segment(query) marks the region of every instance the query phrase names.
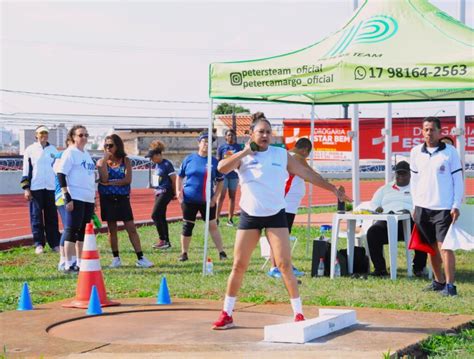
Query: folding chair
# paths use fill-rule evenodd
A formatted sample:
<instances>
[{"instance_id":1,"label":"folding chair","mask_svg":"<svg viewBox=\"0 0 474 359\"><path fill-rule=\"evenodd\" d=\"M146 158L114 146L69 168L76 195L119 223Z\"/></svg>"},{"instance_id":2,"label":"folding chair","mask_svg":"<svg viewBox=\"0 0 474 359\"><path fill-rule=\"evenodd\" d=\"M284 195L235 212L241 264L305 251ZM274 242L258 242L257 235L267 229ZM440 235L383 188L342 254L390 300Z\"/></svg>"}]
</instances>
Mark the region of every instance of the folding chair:
<instances>
[{"instance_id":1,"label":"folding chair","mask_svg":"<svg viewBox=\"0 0 474 359\"><path fill-rule=\"evenodd\" d=\"M269 261L271 256L271 248L268 240L266 236L262 236L259 241L260 243L261 257L265 258L265 261L261 268L263 270ZM292 253L297 243L298 239L294 236L290 236L289 238L291 242L293 242L291 250L291 254Z\"/></svg>"}]
</instances>

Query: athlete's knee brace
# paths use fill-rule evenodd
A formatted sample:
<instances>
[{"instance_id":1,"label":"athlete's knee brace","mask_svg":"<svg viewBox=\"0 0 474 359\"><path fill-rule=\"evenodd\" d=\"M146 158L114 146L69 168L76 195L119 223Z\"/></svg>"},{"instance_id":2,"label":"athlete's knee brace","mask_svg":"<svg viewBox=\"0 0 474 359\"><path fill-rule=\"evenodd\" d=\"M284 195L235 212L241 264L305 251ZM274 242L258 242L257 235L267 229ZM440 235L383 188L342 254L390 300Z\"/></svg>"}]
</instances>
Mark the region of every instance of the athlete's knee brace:
<instances>
[{"instance_id":1,"label":"athlete's knee brace","mask_svg":"<svg viewBox=\"0 0 474 359\"><path fill-rule=\"evenodd\" d=\"M182 231L182 235L188 237L192 236L192 232L195 225L195 223L187 221L184 221L183 224Z\"/></svg>"}]
</instances>

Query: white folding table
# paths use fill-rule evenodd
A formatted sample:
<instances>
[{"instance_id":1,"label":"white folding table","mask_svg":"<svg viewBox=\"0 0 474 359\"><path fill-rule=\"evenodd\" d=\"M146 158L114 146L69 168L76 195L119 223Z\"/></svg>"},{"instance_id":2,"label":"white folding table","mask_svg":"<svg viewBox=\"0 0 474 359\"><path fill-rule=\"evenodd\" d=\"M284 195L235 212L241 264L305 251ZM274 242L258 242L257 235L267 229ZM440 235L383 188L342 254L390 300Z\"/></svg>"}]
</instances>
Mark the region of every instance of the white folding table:
<instances>
[{"instance_id":1,"label":"white folding table","mask_svg":"<svg viewBox=\"0 0 474 359\"><path fill-rule=\"evenodd\" d=\"M409 278L413 275L411 263L411 252L407 249L411 234L411 218L410 214L356 214L348 212L346 213L335 213L333 217L332 229L331 250L330 278L334 278L336 254L337 252L337 244L340 227L340 220L347 220L347 240L348 270L349 274L353 274L355 235L355 229L357 220L387 221L389 249L390 265L390 278L395 281L397 274L398 231L398 221L403 221L404 238L406 251L407 268Z\"/></svg>"}]
</instances>

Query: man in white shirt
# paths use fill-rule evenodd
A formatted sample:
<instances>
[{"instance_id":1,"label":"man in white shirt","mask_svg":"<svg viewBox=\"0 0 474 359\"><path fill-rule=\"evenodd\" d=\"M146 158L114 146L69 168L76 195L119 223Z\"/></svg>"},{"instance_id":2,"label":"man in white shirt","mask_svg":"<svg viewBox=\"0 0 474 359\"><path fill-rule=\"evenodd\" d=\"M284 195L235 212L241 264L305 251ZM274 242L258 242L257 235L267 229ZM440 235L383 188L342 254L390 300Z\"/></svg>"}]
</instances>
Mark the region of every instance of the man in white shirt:
<instances>
[{"instance_id":1,"label":"man in white shirt","mask_svg":"<svg viewBox=\"0 0 474 359\"><path fill-rule=\"evenodd\" d=\"M371 201L371 208L380 213L410 212L413 207L412 196L410 192L410 165L405 161L401 161L395 165L395 181L387 184L379 188L375 193ZM374 270L370 275L382 277L388 275L385 260L383 256L383 245L388 243L387 221L378 221L367 230L367 238L371 260L374 266ZM426 267L427 255L425 252L415 251L415 256L413 262L413 270L416 276L422 276L425 265ZM398 222L398 241L404 241L402 222Z\"/></svg>"},{"instance_id":2,"label":"man in white shirt","mask_svg":"<svg viewBox=\"0 0 474 359\"><path fill-rule=\"evenodd\" d=\"M35 253L39 254L43 253L46 240L50 247L55 251L59 251L59 243L60 235L58 229L58 217L55 202L55 174L52 167L58 152L56 148L48 142L49 129L45 126L38 126L35 132L37 141L25 149L23 160L23 176L21 180L21 186L24 191L24 198L29 201L30 215L30 220L35 247Z\"/></svg>"},{"instance_id":3,"label":"man in white shirt","mask_svg":"<svg viewBox=\"0 0 474 359\"><path fill-rule=\"evenodd\" d=\"M457 290L454 284L455 258L453 250L442 250L441 247L449 227L460 215L459 209L462 202L464 187L462 164L456 149L452 146L441 142L441 124L439 118L429 117L423 120L422 131L425 142L413 148L410 154L410 167L412 174L412 180L411 187L413 195L414 209L414 220L421 236L424 241L431 244L436 254L430 256L435 280L425 290L438 291L444 296L457 296ZM441 268L444 263L444 274Z\"/></svg>"}]
</instances>

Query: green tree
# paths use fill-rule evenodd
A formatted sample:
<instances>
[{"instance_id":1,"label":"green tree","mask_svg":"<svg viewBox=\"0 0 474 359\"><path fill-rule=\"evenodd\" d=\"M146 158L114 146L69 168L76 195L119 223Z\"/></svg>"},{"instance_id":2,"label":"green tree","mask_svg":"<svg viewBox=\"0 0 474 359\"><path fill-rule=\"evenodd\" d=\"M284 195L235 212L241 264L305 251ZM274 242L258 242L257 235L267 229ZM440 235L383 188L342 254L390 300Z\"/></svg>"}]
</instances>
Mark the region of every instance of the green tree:
<instances>
[{"instance_id":1,"label":"green tree","mask_svg":"<svg viewBox=\"0 0 474 359\"><path fill-rule=\"evenodd\" d=\"M235 108L235 113L250 113L250 110L241 106L239 106L227 103L222 103L218 105L214 111L214 114L218 115L223 114L232 114L234 111Z\"/></svg>"}]
</instances>

